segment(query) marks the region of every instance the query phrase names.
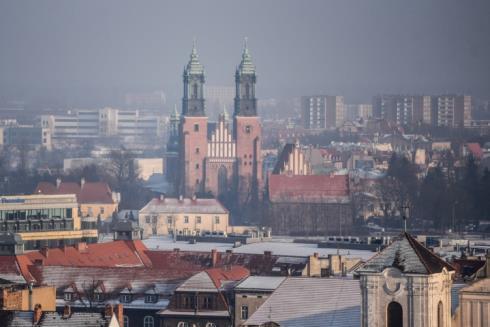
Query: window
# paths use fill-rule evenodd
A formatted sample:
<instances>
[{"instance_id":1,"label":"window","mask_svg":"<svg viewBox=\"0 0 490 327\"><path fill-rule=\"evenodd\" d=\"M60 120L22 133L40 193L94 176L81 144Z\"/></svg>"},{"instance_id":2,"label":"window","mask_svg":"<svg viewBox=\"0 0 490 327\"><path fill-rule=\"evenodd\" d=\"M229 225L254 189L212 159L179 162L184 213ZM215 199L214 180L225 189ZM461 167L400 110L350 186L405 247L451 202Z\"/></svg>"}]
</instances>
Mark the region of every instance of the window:
<instances>
[{"instance_id":1,"label":"window","mask_svg":"<svg viewBox=\"0 0 490 327\"><path fill-rule=\"evenodd\" d=\"M403 311L402 307L399 303L392 301L394 302L389 303L389 304L387 308L387 326L390 327L402 327L403 325Z\"/></svg>"},{"instance_id":2,"label":"window","mask_svg":"<svg viewBox=\"0 0 490 327\"><path fill-rule=\"evenodd\" d=\"M155 216L153 217L152 218L152 223L155 224L157 223L157 217Z\"/></svg>"},{"instance_id":3,"label":"window","mask_svg":"<svg viewBox=\"0 0 490 327\"><path fill-rule=\"evenodd\" d=\"M105 213L105 208L104 207L100 207L100 213L103 214Z\"/></svg>"},{"instance_id":4,"label":"window","mask_svg":"<svg viewBox=\"0 0 490 327\"><path fill-rule=\"evenodd\" d=\"M145 296L145 303L156 303L157 301L157 295L151 294Z\"/></svg>"},{"instance_id":5,"label":"window","mask_svg":"<svg viewBox=\"0 0 490 327\"><path fill-rule=\"evenodd\" d=\"M196 154L199 154L200 153L200 149L198 146L195 151Z\"/></svg>"},{"instance_id":6,"label":"window","mask_svg":"<svg viewBox=\"0 0 490 327\"><path fill-rule=\"evenodd\" d=\"M70 292L65 292L64 295L64 300L67 301L71 301L72 299L72 293Z\"/></svg>"},{"instance_id":7,"label":"window","mask_svg":"<svg viewBox=\"0 0 490 327\"><path fill-rule=\"evenodd\" d=\"M129 327L129 320L128 316L124 315L123 318L123 327Z\"/></svg>"},{"instance_id":8,"label":"window","mask_svg":"<svg viewBox=\"0 0 490 327\"><path fill-rule=\"evenodd\" d=\"M172 217L167 217L167 222L170 226L172 223Z\"/></svg>"},{"instance_id":9,"label":"window","mask_svg":"<svg viewBox=\"0 0 490 327\"><path fill-rule=\"evenodd\" d=\"M215 224L219 224L220 222L219 216L215 216Z\"/></svg>"},{"instance_id":10,"label":"window","mask_svg":"<svg viewBox=\"0 0 490 327\"><path fill-rule=\"evenodd\" d=\"M248 134L252 133L251 132L251 126L249 125L248 124L245 128L245 132Z\"/></svg>"},{"instance_id":11,"label":"window","mask_svg":"<svg viewBox=\"0 0 490 327\"><path fill-rule=\"evenodd\" d=\"M217 325L215 323L209 322L204 326L209 327L216 327Z\"/></svg>"},{"instance_id":12,"label":"window","mask_svg":"<svg viewBox=\"0 0 490 327\"><path fill-rule=\"evenodd\" d=\"M194 131L197 132L199 131L199 124L194 124Z\"/></svg>"},{"instance_id":13,"label":"window","mask_svg":"<svg viewBox=\"0 0 490 327\"><path fill-rule=\"evenodd\" d=\"M244 320L248 319L248 306L244 305L242 305L241 310L241 319Z\"/></svg>"},{"instance_id":14,"label":"window","mask_svg":"<svg viewBox=\"0 0 490 327\"><path fill-rule=\"evenodd\" d=\"M145 316L144 319L144 327L154 327L154 318L151 316Z\"/></svg>"},{"instance_id":15,"label":"window","mask_svg":"<svg viewBox=\"0 0 490 327\"><path fill-rule=\"evenodd\" d=\"M199 169L199 163L196 163L195 166L196 169Z\"/></svg>"},{"instance_id":16,"label":"window","mask_svg":"<svg viewBox=\"0 0 490 327\"><path fill-rule=\"evenodd\" d=\"M189 223L189 217L188 216L184 216L184 223L187 223L185 224Z\"/></svg>"},{"instance_id":17,"label":"window","mask_svg":"<svg viewBox=\"0 0 490 327\"><path fill-rule=\"evenodd\" d=\"M212 297L209 296L205 296L203 299L203 308L206 309L211 309L212 307Z\"/></svg>"},{"instance_id":18,"label":"window","mask_svg":"<svg viewBox=\"0 0 490 327\"><path fill-rule=\"evenodd\" d=\"M95 293L94 296L94 301L98 302L102 302L103 300L103 294L99 293Z\"/></svg>"},{"instance_id":19,"label":"window","mask_svg":"<svg viewBox=\"0 0 490 327\"><path fill-rule=\"evenodd\" d=\"M129 294L122 294L120 297L120 302L125 303L130 303L131 301L131 295Z\"/></svg>"},{"instance_id":20,"label":"window","mask_svg":"<svg viewBox=\"0 0 490 327\"><path fill-rule=\"evenodd\" d=\"M149 225L150 221L150 216L146 216L145 219L146 223L148 223Z\"/></svg>"},{"instance_id":21,"label":"window","mask_svg":"<svg viewBox=\"0 0 490 327\"><path fill-rule=\"evenodd\" d=\"M196 219L196 224L201 224L201 216L197 216Z\"/></svg>"}]
</instances>

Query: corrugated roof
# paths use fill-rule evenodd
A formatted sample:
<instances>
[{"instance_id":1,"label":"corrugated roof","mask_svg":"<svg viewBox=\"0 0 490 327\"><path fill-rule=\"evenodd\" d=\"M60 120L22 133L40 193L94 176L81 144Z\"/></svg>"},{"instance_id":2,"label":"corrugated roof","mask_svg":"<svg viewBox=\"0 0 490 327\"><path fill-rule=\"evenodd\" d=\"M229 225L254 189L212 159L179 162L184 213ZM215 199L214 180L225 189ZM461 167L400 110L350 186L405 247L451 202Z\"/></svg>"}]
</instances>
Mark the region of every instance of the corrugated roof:
<instances>
[{"instance_id":1,"label":"corrugated roof","mask_svg":"<svg viewBox=\"0 0 490 327\"><path fill-rule=\"evenodd\" d=\"M140 210L140 214L155 213L173 214L178 213L200 213L223 214L228 212L218 200L214 199L206 199L198 198L194 200L189 198L185 198L181 200L174 198L166 198L162 200L158 198L154 198Z\"/></svg>"},{"instance_id":2,"label":"corrugated roof","mask_svg":"<svg viewBox=\"0 0 490 327\"><path fill-rule=\"evenodd\" d=\"M245 323L244 326L259 326L264 323L272 321L277 323L282 327L322 327L326 326L333 327L360 327L360 308L361 298L359 281L351 279L317 278L287 278Z\"/></svg>"},{"instance_id":3,"label":"corrugated roof","mask_svg":"<svg viewBox=\"0 0 490 327\"><path fill-rule=\"evenodd\" d=\"M395 267L406 273L429 274L440 273L444 267L449 271L454 271L453 267L423 246L410 235L405 232L395 238L394 242L366 262L357 272L361 273L366 272L381 272L386 268L391 267Z\"/></svg>"}]
</instances>

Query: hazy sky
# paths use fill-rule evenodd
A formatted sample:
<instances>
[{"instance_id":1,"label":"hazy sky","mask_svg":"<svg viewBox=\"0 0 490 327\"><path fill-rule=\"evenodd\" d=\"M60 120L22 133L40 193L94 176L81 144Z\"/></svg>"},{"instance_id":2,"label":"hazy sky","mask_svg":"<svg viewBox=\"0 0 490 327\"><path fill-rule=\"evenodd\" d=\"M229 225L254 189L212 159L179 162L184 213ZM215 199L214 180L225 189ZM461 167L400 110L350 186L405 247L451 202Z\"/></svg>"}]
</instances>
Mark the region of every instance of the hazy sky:
<instances>
[{"instance_id":1,"label":"hazy sky","mask_svg":"<svg viewBox=\"0 0 490 327\"><path fill-rule=\"evenodd\" d=\"M81 98L97 97L104 93L164 89L172 102L181 96L183 67L188 60L193 37L197 38L200 58L206 69L208 85L233 85L234 70L240 59L244 37L249 36L249 47L258 70L258 94L260 98L320 93L345 95L350 101L370 101L372 94L389 92L410 93L466 92L481 97L490 97L490 0L361 0L315 1L311 0L185 1L123 1L119 0L79 1L34 1L0 0L0 94L40 95Z\"/></svg>"}]
</instances>

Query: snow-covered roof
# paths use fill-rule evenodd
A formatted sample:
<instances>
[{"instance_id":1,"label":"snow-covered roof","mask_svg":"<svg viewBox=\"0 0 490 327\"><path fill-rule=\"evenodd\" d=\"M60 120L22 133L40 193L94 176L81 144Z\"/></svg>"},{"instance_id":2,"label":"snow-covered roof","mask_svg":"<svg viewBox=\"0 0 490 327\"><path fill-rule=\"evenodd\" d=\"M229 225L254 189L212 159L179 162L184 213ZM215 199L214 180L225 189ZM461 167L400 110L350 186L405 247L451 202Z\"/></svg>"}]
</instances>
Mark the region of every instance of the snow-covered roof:
<instances>
[{"instance_id":1,"label":"snow-covered roof","mask_svg":"<svg viewBox=\"0 0 490 327\"><path fill-rule=\"evenodd\" d=\"M243 326L259 326L267 322L273 321L283 327L301 326L306 327L319 327L323 326L336 327L360 327L360 310L361 298L359 281L354 279L322 278L287 278L252 316L245 322Z\"/></svg>"}]
</instances>

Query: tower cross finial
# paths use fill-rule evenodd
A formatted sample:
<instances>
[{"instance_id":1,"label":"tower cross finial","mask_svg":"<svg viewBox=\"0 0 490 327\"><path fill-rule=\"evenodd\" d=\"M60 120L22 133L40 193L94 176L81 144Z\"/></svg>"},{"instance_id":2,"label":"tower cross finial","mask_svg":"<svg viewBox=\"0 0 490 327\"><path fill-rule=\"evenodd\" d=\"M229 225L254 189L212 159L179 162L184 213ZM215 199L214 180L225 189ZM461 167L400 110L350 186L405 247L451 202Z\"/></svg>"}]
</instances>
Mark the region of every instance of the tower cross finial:
<instances>
[{"instance_id":1,"label":"tower cross finial","mask_svg":"<svg viewBox=\"0 0 490 327\"><path fill-rule=\"evenodd\" d=\"M244 49L248 49L248 38L246 35L244 38Z\"/></svg>"},{"instance_id":2,"label":"tower cross finial","mask_svg":"<svg viewBox=\"0 0 490 327\"><path fill-rule=\"evenodd\" d=\"M197 53L197 40L195 36L193 38L193 42L192 53L195 54Z\"/></svg>"}]
</instances>

